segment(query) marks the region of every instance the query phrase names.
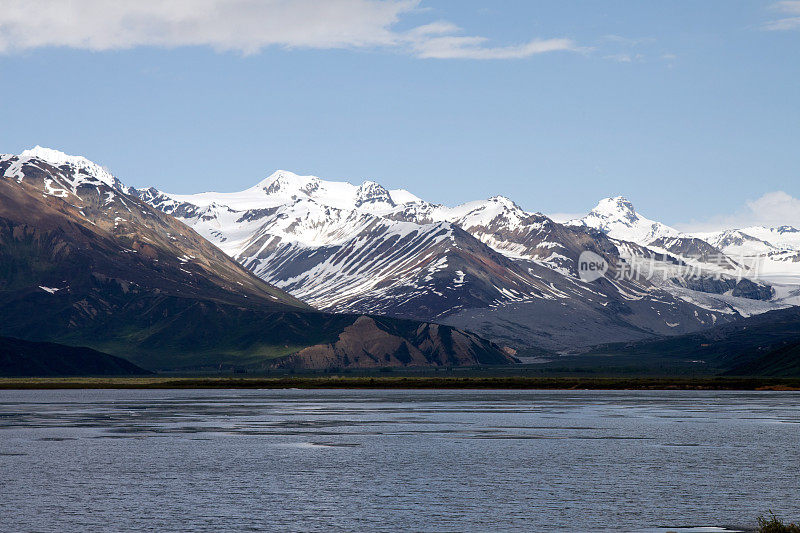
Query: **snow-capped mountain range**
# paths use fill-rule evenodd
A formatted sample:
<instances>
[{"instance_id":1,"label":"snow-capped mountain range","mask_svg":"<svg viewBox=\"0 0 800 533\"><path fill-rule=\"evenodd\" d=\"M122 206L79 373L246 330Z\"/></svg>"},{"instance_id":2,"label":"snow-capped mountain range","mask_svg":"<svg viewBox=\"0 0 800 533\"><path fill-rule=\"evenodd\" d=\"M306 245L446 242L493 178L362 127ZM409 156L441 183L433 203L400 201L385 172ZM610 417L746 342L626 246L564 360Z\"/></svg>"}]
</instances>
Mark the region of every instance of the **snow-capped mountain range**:
<instances>
[{"instance_id":1,"label":"snow-capped mountain range","mask_svg":"<svg viewBox=\"0 0 800 533\"><path fill-rule=\"evenodd\" d=\"M749 228L711 234L688 235L637 214L632 204L622 197L605 199L585 217L560 225L541 213L527 213L507 197L496 197L452 207L429 203L403 189L389 190L370 180L358 185L277 171L245 191L230 193L169 194L153 188L130 190L101 167L85 159L38 147L20 154L19 160L41 160L71 169L76 181L93 179L135 195L157 209L179 219L258 276L317 308L338 312L367 313L434 321L471 329L515 349L536 348L564 350L621 340L635 340L651 336L683 333L799 302L796 285L759 277L765 270L774 275L800 273L800 234L793 228ZM579 275L578 257L587 250L597 254L609 264L608 274L595 282L584 282ZM759 250L766 252L768 268L757 271L740 259ZM6 169L4 177L14 179L18 162ZM70 193L63 187L47 190L56 197ZM694 268L692 280L682 279L686 268Z\"/></svg>"},{"instance_id":2,"label":"snow-capped mountain range","mask_svg":"<svg viewBox=\"0 0 800 533\"><path fill-rule=\"evenodd\" d=\"M179 220L148 205L104 169L84 159L37 147L18 156L0 154L0 289L0 336L84 346L130 359L149 369L198 370L239 369L422 366L452 366L514 363L510 353L474 334L450 327L413 320L322 313L259 278ZM23 354L13 353L11 361L23 357L20 364L38 366Z\"/></svg>"},{"instance_id":3,"label":"snow-capped mountain range","mask_svg":"<svg viewBox=\"0 0 800 533\"><path fill-rule=\"evenodd\" d=\"M800 284L800 230L790 226L770 227L756 226L712 232L696 233L683 233L659 222L653 221L637 213L632 204L623 197L602 199L597 207L584 217L566 222L570 225L596 228L616 240L633 242L657 250L680 256L685 260L692 262L705 255L704 263L708 266L710 254L716 253L718 257L717 264L730 265L732 261L742 269L739 274L775 285L790 287Z\"/></svg>"}]
</instances>

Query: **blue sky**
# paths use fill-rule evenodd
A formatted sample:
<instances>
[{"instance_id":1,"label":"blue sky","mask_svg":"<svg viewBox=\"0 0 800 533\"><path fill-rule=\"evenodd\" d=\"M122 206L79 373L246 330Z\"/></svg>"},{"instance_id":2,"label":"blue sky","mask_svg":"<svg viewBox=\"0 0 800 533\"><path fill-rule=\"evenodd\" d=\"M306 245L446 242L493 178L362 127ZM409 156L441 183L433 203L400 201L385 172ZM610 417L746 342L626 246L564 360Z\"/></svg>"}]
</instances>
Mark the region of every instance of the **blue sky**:
<instances>
[{"instance_id":1,"label":"blue sky","mask_svg":"<svg viewBox=\"0 0 800 533\"><path fill-rule=\"evenodd\" d=\"M503 193L531 211L578 213L590 209L602 196L626 195L647 216L672 224L755 219L754 206L763 195L780 191L788 193L764 208L787 218L800 211L800 55L800 2L714 1L517 2L317 0L259 2L208 0L119 4L88 0L70 5L64 2L0 0L0 152L15 153L37 144L88 157L107 166L126 183L177 192L242 190L279 168L330 179L375 180L391 188L405 188L430 201L453 204Z\"/></svg>"}]
</instances>

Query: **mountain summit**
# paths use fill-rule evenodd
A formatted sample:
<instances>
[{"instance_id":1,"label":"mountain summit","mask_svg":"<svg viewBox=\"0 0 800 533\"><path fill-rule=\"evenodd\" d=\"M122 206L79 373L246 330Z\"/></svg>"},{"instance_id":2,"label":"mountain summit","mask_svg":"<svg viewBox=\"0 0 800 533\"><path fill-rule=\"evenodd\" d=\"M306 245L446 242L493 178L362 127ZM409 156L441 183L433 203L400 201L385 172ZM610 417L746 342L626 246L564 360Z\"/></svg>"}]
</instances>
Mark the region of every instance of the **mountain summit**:
<instances>
[{"instance_id":1,"label":"mountain summit","mask_svg":"<svg viewBox=\"0 0 800 533\"><path fill-rule=\"evenodd\" d=\"M567 222L571 225L588 227L597 229L616 239L632 242L646 246L659 239L679 237L680 232L659 222L648 219L638 214L630 201L623 196L602 199L585 217Z\"/></svg>"}]
</instances>

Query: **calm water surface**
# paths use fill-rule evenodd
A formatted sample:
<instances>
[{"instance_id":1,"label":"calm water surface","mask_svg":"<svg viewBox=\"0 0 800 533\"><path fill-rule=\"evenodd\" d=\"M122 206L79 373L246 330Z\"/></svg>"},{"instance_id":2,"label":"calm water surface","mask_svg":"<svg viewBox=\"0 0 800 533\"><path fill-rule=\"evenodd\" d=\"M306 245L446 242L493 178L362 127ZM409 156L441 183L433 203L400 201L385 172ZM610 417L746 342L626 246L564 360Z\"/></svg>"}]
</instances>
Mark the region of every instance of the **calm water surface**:
<instances>
[{"instance_id":1,"label":"calm water surface","mask_svg":"<svg viewBox=\"0 0 800 533\"><path fill-rule=\"evenodd\" d=\"M0 529L4 531L121 531L146 529L158 531L550 531L656 531L662 528L714 526L736 528L752 527L755 517L769 509L786 518L800 519L800 394L779 392L415 391L180 390L166 391L0 391Z\"/></svg>"}]
</instances>

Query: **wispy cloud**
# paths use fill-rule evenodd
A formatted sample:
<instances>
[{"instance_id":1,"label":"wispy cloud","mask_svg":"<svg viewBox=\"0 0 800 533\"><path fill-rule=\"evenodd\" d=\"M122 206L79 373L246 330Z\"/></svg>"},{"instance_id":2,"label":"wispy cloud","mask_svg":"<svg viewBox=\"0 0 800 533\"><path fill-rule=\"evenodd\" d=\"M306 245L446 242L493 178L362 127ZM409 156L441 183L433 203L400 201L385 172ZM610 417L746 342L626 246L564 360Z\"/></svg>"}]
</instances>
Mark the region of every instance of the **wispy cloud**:
<instances>
[{"instance_id":1,"label":"wispy cloud","mask_svg":"<svg viewBox=\"0 0 800 533\"><path fill-rule=\"evenodd\" d=\"M643 61L644 57L643 54L620 53L618 54L613 54L604 56L603 58L609 60L614 61L620 63L630 63Z\"/></svg>"},{"instance_id":2,"label":"wispy cloud","mask_svg":"<svg viewBox=\"0 0 800 533\"><path fill-rule=\"evenodd\" d=\"M581 50L576 44L565 38L535 39L519 44L494 46L486 37L463 35L460 28L448 21L434 22L404 32L396 29L405 16L421 13L420 0L55 0L0 0L0 53L48 47L65 47L97 51L128 49L143 46L166 47L207 46L220 51L235 51L250 55L269 47L331 49L337 48L366 49L383 48L401 51L423 58L454 59L504 59L523 58L547 52Z\"/></svg>"},{"instance_id":3,"label":"wispy cloud","mask_svg":"<svg viewBox=\"0 0 800 533\"><path fill-rule=\"evenodd\" d=\"M800 29L800 0L785 0L773 4L769 7L774 10L784 14L785 16L768 22L762 25L762 29L770 31L783 31Z\"/></svg>"},{"instance_id":4,"label":"wispy cloud","mask_svg":"<svg viewBox=\"0 0 800 533\"><path fill-rule=\"evenodd\" d=\"M800 200L783 191L773 191L765 194L758 199L749 201L740 209L732 214L722 215L675 225L679 229L686 231L711 231L759 225L772 227L776 226L789 225L800 228Z\"/></svg>"},{"instance_id":5,"label":"wispy cloud","mask_svg":"<svg viewBox=\"0 0 800 533\"><path fill-rule=\"evenodd\" d=\"M599 40L599 48L607 52L602 57L603 59L619 63L642 63L646 61L645 50L652 56L652 46L656 43L656 39L649 37L637 37L633 38L614 34L604 35Z\"/></svg>"},{"instance_id":6,"label":"wispy cloud","mask_svg":"<svg viewBox=\"0 0 800 533\"><path fill-rule=\"evenodd\" d=\"M570 39L558 39L534 40L519 45L494 47L486 46L488 39L481 37L438 36L424 39L413 43L414 50L419 57L426 58L449 59L513 59L529 57L536 54L557 51L580 51L579 47Z\"/></svg>"},{"instance_id":7,"label":"wispy cloud","mask_svg":"<svg viewBox=\"0 0 800 533\"><path fill-rule=\"evenodd\" d=\"M620 45L631 46L654 43L655 39L651 37L646 37L634 38L622 36L614 34L610 34L602 37L601 41L612 43L615 43Z\"/></svg>"}]
</instances>

